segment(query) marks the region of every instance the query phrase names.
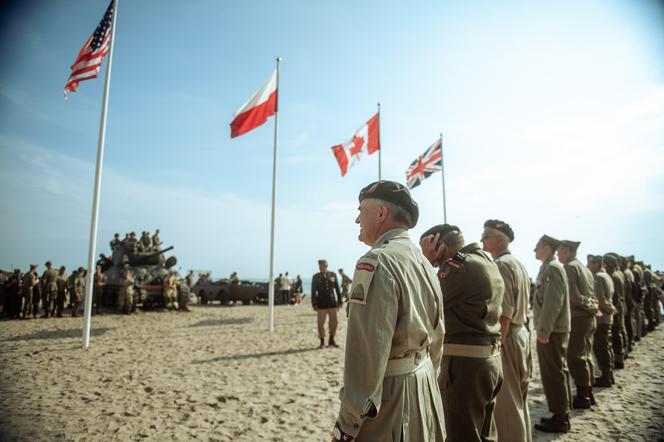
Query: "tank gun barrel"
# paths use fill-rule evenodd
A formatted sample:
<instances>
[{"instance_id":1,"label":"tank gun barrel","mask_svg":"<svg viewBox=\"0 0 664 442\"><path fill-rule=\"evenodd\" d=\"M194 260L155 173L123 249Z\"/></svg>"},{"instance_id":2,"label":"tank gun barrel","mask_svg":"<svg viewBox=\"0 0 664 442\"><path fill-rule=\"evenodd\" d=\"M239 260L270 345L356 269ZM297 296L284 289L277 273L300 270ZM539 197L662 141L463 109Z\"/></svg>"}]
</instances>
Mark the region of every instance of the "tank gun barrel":
<instances>
[{"instance_id":1,"label":"tank gun barrel","mask_svg":"<svg viewBox=\"0 0 664 442\"><path fill-rule=\"evenodd\" d=\"M165 253L169 251L174 249L174 246L169 246L171 247L168 247L159 251L146 255L143 256L144 259L150 259Z\"/></svg>"}]
</instances>

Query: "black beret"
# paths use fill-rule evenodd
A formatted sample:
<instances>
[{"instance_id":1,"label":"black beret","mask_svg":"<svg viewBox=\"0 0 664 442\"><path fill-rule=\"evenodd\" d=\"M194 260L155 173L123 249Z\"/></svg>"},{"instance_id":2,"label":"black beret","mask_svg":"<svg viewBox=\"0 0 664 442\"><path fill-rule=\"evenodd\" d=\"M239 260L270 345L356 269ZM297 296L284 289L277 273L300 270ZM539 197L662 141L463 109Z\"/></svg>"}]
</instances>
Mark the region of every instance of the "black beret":
<instances>
[{"instance_id":1,"label":"black beret","mask_svg":"<svg viewBox=\"0 0 664 442\"><path fill-rule=\"evenodd\" d=\"M319 265L323 264L327 264L327 260L323 259L319 259L318 262Z\"/></svg>"},{"instance_id":2,"label":"black beret","mask_svg":"<svg viewBox=\"0 0 664 442\"><path fill-rule=\"evenodd\" d=\"M441 224L432 227L425 232L421 235L420 239L430 235L440 234L439 238L441 238L448 233L454 231L460 231L460 229L456 226L448 224Z\"/></svg>"},{"instance_id":3,"label":"black beret","mask_svg":"<svg viewBox=\"0 0 664 442\"><path fill-rule=\"evenodd\" d=\"M404 209L411 214L413 221L409 228L413 228L417 223L419 215L419 211L417 203L413 200L409 191L405 186L397 182L381 180L370 184L361 190L359 196L359 201L369 198L378 199L390 202Z\"/></svg>"},{"instance_id":4,"label":"black beret","mask_svg":"<svg viewBox=\"0 0 664 442\"><path fill-rule=\"evenodd\" d=\"M560 242L560 246L564 247L574 252L576 252L581 242L577 241L565 240L561 240Z\"/></svg>"},{"instance_id":5,"label":"black beret","mask_svg":"<svg viewBox=\"0 0 664 442\"><path fill-rule=\"evenodd\" d=\"M600 265L600 267L603 263L603 257L600 255L594 255L590 254L588 255L587 256L587 261L590 263L595 263Z\"/></svg>"},{"instance_id":6,"label":"black beret","mask_svg":"<svg viewBox=\"0 0 664 442\"><path fill-rule=\"evenodd\" d=\"M490 219L492 220L487 220L484 224L484 228L489 227L497 230L501 232L507 236L511 243L514 239L514 233L511 227L505 221Z\"/></svg>"},{"instance_id":7,"label":"black beret","mask_svg":"<svg viewBox=\"0 0 664 442\"><path fill-rule=\"evenodd\" d=\"M556 239L545 234L540 238L540 241L545 243L552 247L552 249L556 250L560 245L560 241Z\"/></svg>"}]
</instances>

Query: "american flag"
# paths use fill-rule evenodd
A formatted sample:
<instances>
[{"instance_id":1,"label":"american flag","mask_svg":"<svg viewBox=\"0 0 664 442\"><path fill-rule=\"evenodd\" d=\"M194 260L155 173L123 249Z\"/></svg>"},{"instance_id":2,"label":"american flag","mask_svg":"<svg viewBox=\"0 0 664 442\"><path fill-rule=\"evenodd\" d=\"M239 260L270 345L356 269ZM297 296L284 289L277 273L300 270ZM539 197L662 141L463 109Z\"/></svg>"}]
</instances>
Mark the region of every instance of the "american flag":
<instances>
[{"instance_id":1,"label":"american flag","mask_svg":"<svg viewBox=\"0 0 664 442\"><path fill-rule=\"evenodd\" d=\"M411 189L419 185L424 179L428 178L431 174L442 170L442 140L438 139L433 145L428 148L426 152L411 163L406 173L406 179L408 188Z\"/></svg>"},{"instance_id":2,"label":"american flag","mask_svg":"<svg viewBox=\"0 0 664 442\"><path fill-rule=\"evenodd\" d=\"M103 59L109 49L111 34L111 27L114 9L114 0L111 0L105 14L94 32L88 39L80 51L74 63L71 67L71 73L64 88L65 101L69 91L73 92L77 90L80 81L92 79L97 77Z\"/></svg>"}]
</instances>

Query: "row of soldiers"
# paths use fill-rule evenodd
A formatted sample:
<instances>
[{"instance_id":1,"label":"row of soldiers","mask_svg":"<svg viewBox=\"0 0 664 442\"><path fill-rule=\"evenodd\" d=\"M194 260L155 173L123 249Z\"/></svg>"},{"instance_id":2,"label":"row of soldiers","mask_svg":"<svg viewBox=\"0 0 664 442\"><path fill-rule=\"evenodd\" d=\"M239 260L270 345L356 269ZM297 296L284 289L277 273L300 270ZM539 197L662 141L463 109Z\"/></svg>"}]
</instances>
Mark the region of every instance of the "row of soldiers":
<instances>
[{"instance_id":1,"label":"row of soldiers","mask_svg":"<svg viewBox=\"0 0 664 442\"><path fill-rule=\"evenodd\" d=\"M149 231L143 231L140 238L138 238L135 232L126 233L125 238L121 240L119 233L115 233L113 240L110 241L110 247L114 255L118 247L122 247L127 253L132 254L139 252L155 252L161 250L160 230L156 229L155 233L151 237Z\"/></svg>"},{"instance_id":2,"label":"row of soldiers","mask_svg":"<svg viewBox=\"0 0 664 442\"><path fill-rule=\"evenodd\" d=\"M532 441L532 431L527 395L532 371L531 330L535 335L543 389L552 415L534 424L535 429L545 432L569 432L571 408L591 408L595 402L592 387L609 387L614 384L613 370L624 367L624 356L636 353L635 341L660 324L661 290L657 275L649 266L616 254L592 255L586 266L577 259L578 241L561 241L544 234L535 245L534 255L541 262L532 302L533 320L528 319L529 278L527 270L508 248L516 236L506 221L486 220L480 242L466 243L460 228L447 224L433 226L421 236L419 251L411 241L407 231L416 225L420 210L405 186L392 181L379 181L366 186L359 194L359 240L371 248L356 264L349 301L343 387L340 392L340 410L333 431L334 441L412 440L425 441ZM593 350L598 361L601 377L594 379ZM576 397L572 395L572 381L576 386Z\"/></svg>"},{"instance_id":3,"label":"row of soldiers","mask_svg":"<svg viewBox=\"0 0 664 442\"><path fill-rule=\"evenodd\" d=\"M37 318L42 310L41 318L55 317L62 317L67 306L71 307L71 316L77 316L84 296L86 270L81 266L68 275L65 266L61 266L57 271L50 260L45 263L46 268L40 277L37 272L38 266L31 263L29 270L22 274L19 268L7 275L4 271L0 271L0 315L12 319L22 319Z\"/></svg>"}]
</instances>

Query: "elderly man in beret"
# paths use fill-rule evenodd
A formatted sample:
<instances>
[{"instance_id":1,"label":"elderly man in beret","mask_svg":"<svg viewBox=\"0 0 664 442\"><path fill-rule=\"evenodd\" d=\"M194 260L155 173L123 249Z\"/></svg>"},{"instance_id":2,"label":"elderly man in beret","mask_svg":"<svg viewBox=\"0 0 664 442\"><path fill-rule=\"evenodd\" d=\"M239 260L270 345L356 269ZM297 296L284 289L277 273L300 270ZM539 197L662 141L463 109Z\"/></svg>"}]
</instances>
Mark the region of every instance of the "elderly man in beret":
<instances>
[{"instance_id":1,"label":"elderly man in beret","mask_svg":"<svg viewBox=\"0 0 664 442\"><path fill-rule=\"evenodd\" d=\"M586 409L595 404L592 389L594 368L592 358L593 337L596 327L595 316L598 312L598 307L594 292L594 280L592 274L576 257L580 241L562 240L557 252L558 259L564 266L568 281L571 319L571 327L569 344L567 354L568 367L576 386L576 396L573 400L573 409Z\"/></svg>"},{"instance_id":2,"label":"elderly man in beret","mask_svg":"<svg viewBox=\"0 0 664 442\"><path fill-rule=\"evenodd\" d=\"M542 262L536 281L536 289L533 299L533 314L537 338L537 351L543 387L549 408L553 415L535 424L535 428L543 432L566 433L570 431L569 413L571 393L569 383L569 374L566 358L570 332L570 318L569 291L566 273L562 265L554 258L561 241L544 234L537 243L534 250L536 258Z\"/></svg>"},{"instance_id":3,"label":"elderly man in beret","mask_svg":"<svg viewBox=\"0 0 664 442\"><path fill-rule=\"evenodd\" d=\"M527 315L529 298L530 280L525 266L513 256L509 249L509 245L514 239L514 233L509 224L500 220L489 220L485 222L482 237L483 249L491 254L501 274L505 287L500 318L501 334L501 356L503 375L503 384L497 396L494 414L497 428L498 440L515 441L528 441L532 440L530 417L528 405L528 387L532 369L532 361L530 347L530 333L527 327Z\"/></svg>"},{"instance_id":4,"label":"elderly man in beret","mask_svg":"<svg viewBox=\"0 0 664 442\"><path fill-rule=\"evenodd\" d=\"M359 240L371 248L356 264L350 295L345 354L344 385L340 392L341 406L333 433L335 441L378 441L399 440L422 441L443 441L445 437L443 407L436 379L436 373L440 363L444 330L442 296L434 269L408 236L408 230L416 225L419 213L417 205L404 185L389 181L378 181L367 186L359 194L359 215L355 222L360 224Z\"/></svg>"},{"instance_id":5,"label":"elderly man in beret","mask_svg":"<svg viewBox=\"0 0 664 442\"><path fill-rule=\"evenodd\" d=\"M611 327L613 316L616 312L613 306L612 301L614 286L612 279L605 271L603 267L603 258L599 255L588 255L587 260L587 267L593 275L594 281L594 290L598 303L599 310L603 314L597 318L597 327L593 339L593 351L598 362L602 375L594 380L593 386L598 387L611 387L614 382L613 377L613 369L614 357L611 345Z\"/></svg>"},{"instance_id":6,"label":"elderly man in beret","mask_svg":"<svg viewBox=\"0 0 664 442\"><path fill-rule=\"evenodd\" d=\"M503 381L502 367L500 355L500 327L499 320L504 289L504 283L498 268L489 255L476 242L466 245L460 229L454 225L445 224L433 227L423 234L420 243L424 254L432 264L439 267L439 280L442 288L446 331L440 375L438 380L442 396L449 441L480 441L497 440L494 412L495 402Z\"/></svg>"},{"instance_id":7,"label":"elderly man in beret","mask_svg":"<svg viewBox=\"0 0 664 442\"><path fill-rule=\"evenodd\" d=\"M624 361L627 349L625 340L626 334L624 323L625 302L624 295L625 294L624 287L625 285L624 276L619 267L619 260L617 255L613 253L608 253L603 256L603 261L607 272L613 281L614 289L612 300L613 305L617 311L613 318L611 330L611 339L614 356L614 369L624 369Z\"/></svg>"}]
</instances>

